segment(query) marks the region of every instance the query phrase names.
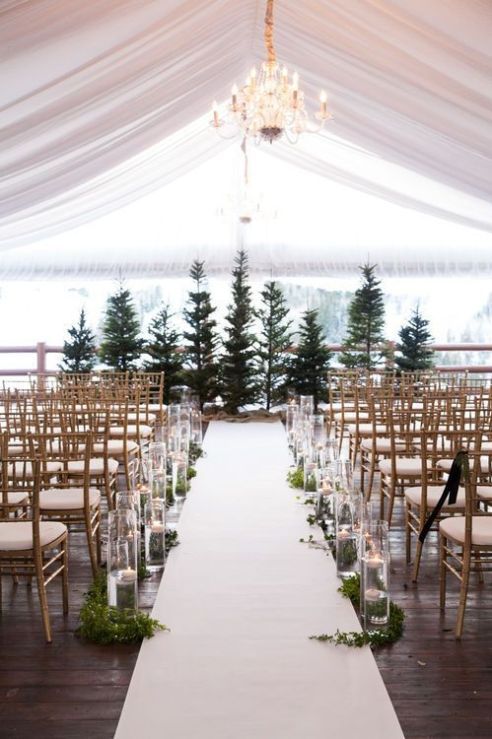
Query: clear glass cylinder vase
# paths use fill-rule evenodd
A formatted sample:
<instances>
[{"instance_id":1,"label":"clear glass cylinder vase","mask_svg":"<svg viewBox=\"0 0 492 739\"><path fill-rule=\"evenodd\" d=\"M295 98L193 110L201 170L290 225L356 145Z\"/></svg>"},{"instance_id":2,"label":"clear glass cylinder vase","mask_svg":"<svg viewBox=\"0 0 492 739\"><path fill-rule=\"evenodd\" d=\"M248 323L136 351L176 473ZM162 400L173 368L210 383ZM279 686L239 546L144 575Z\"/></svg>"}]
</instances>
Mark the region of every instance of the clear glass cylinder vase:
<instances>
[{"instance_id":1,"label":"clear glass cylinder vase","mask_svg":"<svg viewBox=\"0 0 492 739\"><path fill-rule=\"evenodd\" d=\"M352 497L348 491L340 491L336 493L335 503L336 511L336 553L337 575L343 579L351 577L359 572L359 534L354 527L354 502Z\"/></svg>"},{"instance_id":2,"label":"clear glass cylinder vase","mask_svg":"<svg viewBox=\"0 0 492 739\"><path fill-rule=\"evenodd\" d=\"M109 606L124 610L130 610L134 611L138 609L138 574L135 556L132 552L128 538L124 537L108 538L107 578L108 586L108 602Z\"/></svg>"},{"instance_id":3,"label":"clear glass cylinder vase","mask_svg":"<svg viewBox=\"0 0 492 739\"><path fill-rule=\"evenodd\" d=\"M163 568L165 561L165 537L166 507L162 500L153 500L146 505L145 514L145 557L146 567L151 571L155 571Z\"/></svg>"},{"instance_id":4,"label":"clear glass cylinder vase","mask_svg":"<svg viewBox=\"0 0 492 739\"><path fill-rule=\"evenodd\" d=\"M366 550L362 560L361 595L361 610L365 629L369 630L377 628L383 628L388 625L390 604L389 589L389 552L371 548Z\"/></svg>"}]
</instances>

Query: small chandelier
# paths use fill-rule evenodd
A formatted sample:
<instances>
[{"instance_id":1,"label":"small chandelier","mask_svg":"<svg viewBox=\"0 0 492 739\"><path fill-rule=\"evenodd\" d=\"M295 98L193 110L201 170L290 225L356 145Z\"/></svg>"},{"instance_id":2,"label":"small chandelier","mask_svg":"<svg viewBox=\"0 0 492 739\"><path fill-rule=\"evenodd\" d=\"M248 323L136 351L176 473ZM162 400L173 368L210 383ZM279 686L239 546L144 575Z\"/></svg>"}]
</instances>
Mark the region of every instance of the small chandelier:
<instances>
[{"instance_id":1,"label":"small chandelier","mask_svg":"<svg viewBox=\"0 0 492 739\"><path fill-rule=\"evenodd\" d=\"M217 103L213 103L211 124L223 138L231 138L241 132L244 136L253 138L258 145L262 140L272 143L284 135L291 144L297 142L299 135L304 132L318 132L323 126L325 121L332 117L327 108L327 94L322 90L319 97L320 105L319 111L314 114L318 123L311 122L304 106L304 96L299 87L299 75L295 71L290 79L286 66L281 67L277 61L273 40L273 0L267 0L266 7L264 39L267 53L267 61L263 62L259 74L255 66L251 69L245 84L241 89L234 85L231 92L231 101L228 105L225 117L221 119Z\"/></svg>"}]
</instances>

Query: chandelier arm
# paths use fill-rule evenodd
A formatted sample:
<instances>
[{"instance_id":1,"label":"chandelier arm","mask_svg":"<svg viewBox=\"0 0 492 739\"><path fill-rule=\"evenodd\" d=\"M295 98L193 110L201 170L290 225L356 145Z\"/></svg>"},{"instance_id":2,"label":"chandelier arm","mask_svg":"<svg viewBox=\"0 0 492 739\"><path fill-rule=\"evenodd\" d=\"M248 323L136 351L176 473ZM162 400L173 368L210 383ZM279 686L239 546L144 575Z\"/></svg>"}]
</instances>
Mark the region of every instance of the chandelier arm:
<instances>
[{"instance_id":1,"label":"chandelier arm","mask_svg":"<svg viewBox=\"0 0 492 739\"><path fill-rule=\"evenodd\" d=\"M276 55L273 38L273 8L274 0L267 0L266 6L264 40L268 56L268 62L272 63L276 62Z\"/></svg>"}]
</instances>

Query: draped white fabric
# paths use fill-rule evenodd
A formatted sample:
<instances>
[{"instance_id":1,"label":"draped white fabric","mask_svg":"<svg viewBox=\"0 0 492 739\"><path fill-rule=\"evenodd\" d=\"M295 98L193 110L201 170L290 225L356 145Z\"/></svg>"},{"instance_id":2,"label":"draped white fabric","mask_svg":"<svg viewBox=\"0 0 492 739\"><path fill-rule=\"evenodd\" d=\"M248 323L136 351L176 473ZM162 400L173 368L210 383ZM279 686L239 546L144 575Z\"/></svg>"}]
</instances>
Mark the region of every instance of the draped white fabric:
<instances>
[{"instance_id":1,"label":"draped white fabric","mask_svg":"<svg viewBox=\"0 0 492 739\"><path fill-rule=\"evenodd\" d=\"M232 3L225 0L100 0L96 3L81 3L76 0L5 0L0 11L0 53L2 57L0 184L0 245L4 248L29 243L95 218L174 179L225 146L207 127L205 113L213 98L225 99L232 81L241 80L248 66L262 59L263 0ZM415 176L429 178L446 190L422 191L415 179L403 187L346 157L343 162L329 149L302 145L295 151L284 146L272 148L272 152L363 190L421 210L492 231L492 166L492 62L491 58L492 4L486 0L279 0L276 4L276 35L279 58L298 70L308 99L321 87L327 88L335 115L329 133L381 157L391 167L403 167Z\"/></svg>"}]
</instances>

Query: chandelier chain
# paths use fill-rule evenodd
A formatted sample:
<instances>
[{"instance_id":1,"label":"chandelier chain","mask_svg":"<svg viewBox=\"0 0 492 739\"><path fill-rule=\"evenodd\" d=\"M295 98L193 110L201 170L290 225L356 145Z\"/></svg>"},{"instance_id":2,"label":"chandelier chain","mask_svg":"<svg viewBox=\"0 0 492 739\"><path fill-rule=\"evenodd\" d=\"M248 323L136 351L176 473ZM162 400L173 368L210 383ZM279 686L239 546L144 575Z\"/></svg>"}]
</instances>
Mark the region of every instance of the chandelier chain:
<instances>
[{"instance_id":1,"label":"chandelier chain","mask_svg":"<svg viewBox=\"0 0 492 739\"><path fill-rule=\"evenodd\" d=\"M269 63L276 63L276 55L273 38L274 33L273 8L274 0L267 0L265 18L265 25L264 36L265 46L267 51Z\"/></svg>"}]
</instances>

